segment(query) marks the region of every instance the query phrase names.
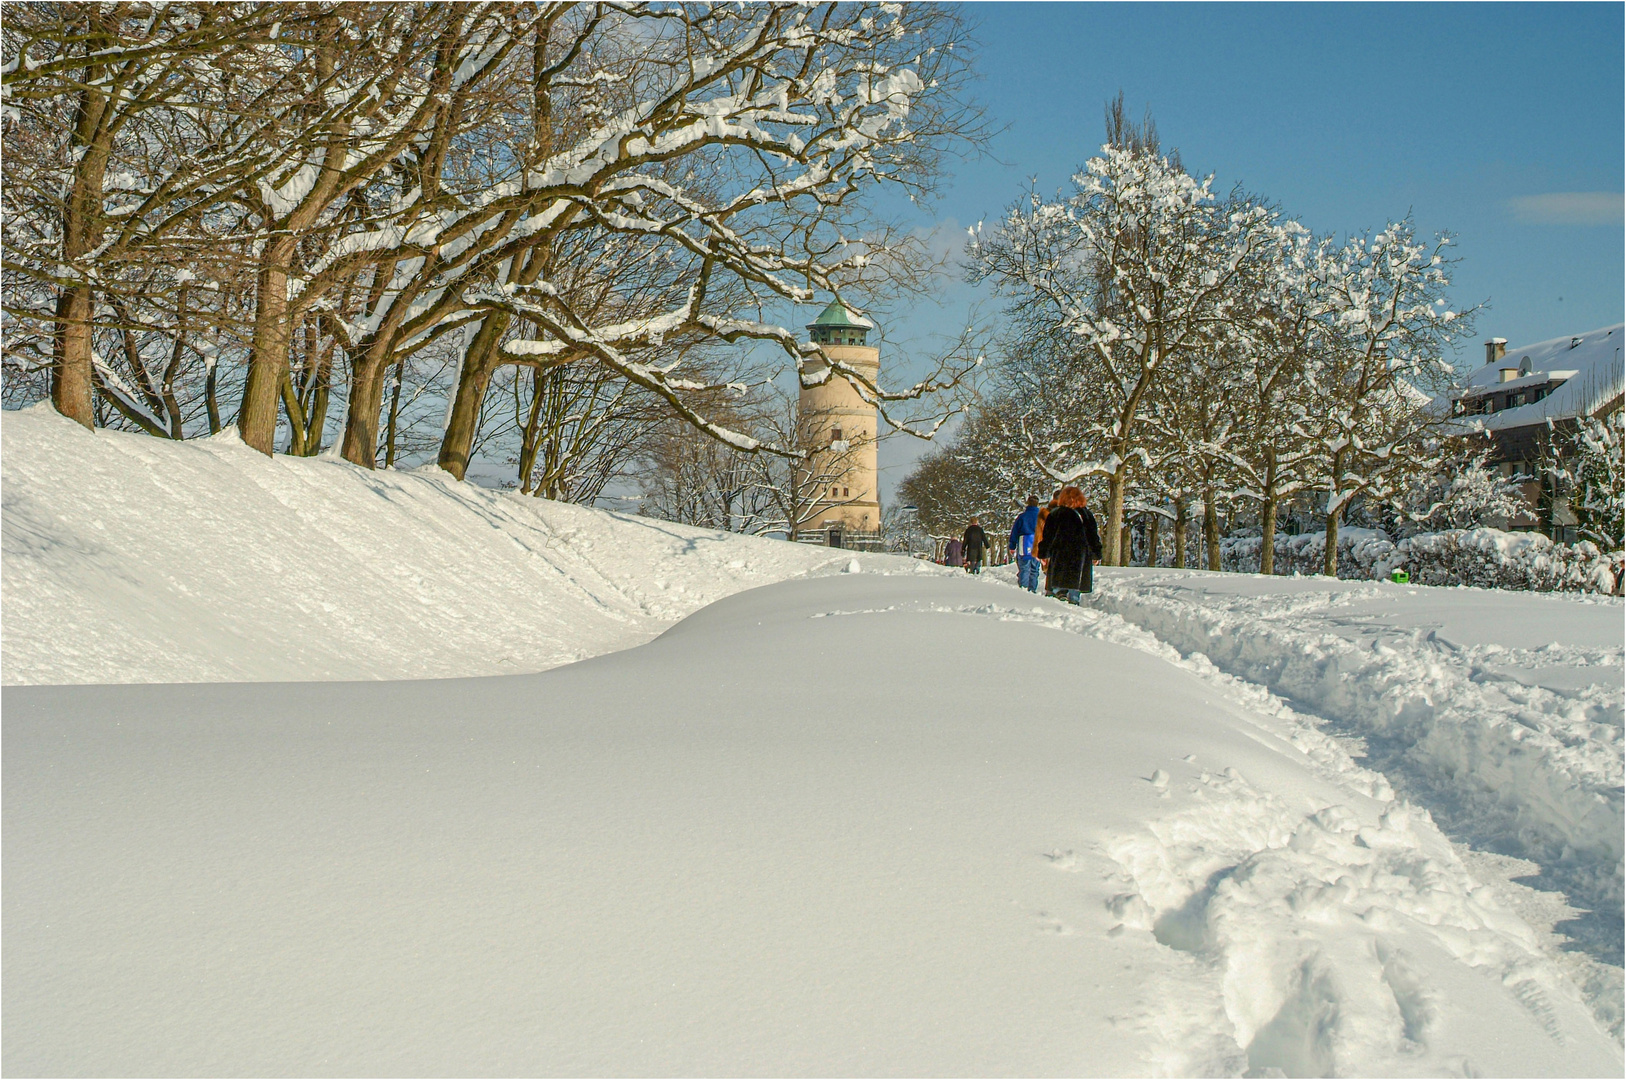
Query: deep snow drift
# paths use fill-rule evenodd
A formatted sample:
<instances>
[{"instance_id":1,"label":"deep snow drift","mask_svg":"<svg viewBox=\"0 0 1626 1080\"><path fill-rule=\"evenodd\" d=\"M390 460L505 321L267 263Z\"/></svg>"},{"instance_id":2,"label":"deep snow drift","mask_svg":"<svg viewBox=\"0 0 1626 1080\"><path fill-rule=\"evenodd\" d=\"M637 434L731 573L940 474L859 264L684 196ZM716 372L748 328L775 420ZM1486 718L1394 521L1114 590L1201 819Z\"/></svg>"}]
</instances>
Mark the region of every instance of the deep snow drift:
<instances>
[{"instance_id":1,"label":"deep snow drift","mask_svg":"<svg viewBox=\"0 0 1626 1080\"><path fill-rule=\"evenodd\" d=\"M959 1074L1619 1075L1622 1058L1523 920L1469 873L1432 824L1281 703L1111 616L1020 596L995 582L861 573L766 586L711 605L648 645L531 676L421 682L9 688L5 689L5 1070L10 1073Z\"/></svg>"},{"instance_id":2,"label":"deep snow drift","mask_svg":"<svg viewBox=\"0 0 1626 1080\"><path fill-rule=\"evenodd\" d=\"M1010 1073L1619 1075L1622 607L1618 601L1182 572L1102 570L1095 606L1080 610L927 565L707 532L455 485L434 473L370 473L333 460L268 460L227 439L185 444L83 430L44 411L4 415L3 675L9 684L174 680L192 685L8 686L3 694L5 1073ZM538 675L392 682L389 678L549 669Z\"/></svg>"},{"instance_id":3,"label":"deep snow drift","mask_svg":"<svg viewBox=\"0 0 1626 1080\"><path fill-rule=\"evenodd\" d=\"M230 435L178 444L135 434L85 430L42 405L0 418L4 609L0 675L7 684L421 678L528 672L641 643L708 602L758 584L845 568L851 556L822 548L713 532L459 484L435 467L405 473L363 470L336 459L265 458Z\"/></svg>"}]
</instances>

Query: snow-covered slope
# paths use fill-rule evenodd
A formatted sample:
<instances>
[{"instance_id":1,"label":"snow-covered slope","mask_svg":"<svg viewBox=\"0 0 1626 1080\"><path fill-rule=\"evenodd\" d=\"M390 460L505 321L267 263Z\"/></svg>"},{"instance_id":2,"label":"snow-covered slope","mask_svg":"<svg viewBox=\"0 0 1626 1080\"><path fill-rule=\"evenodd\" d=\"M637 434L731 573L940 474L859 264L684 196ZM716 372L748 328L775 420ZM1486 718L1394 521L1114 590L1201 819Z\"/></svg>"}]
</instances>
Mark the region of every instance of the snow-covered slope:
<instances>
[{"instance_id":1,"label":"snow-covered slope","mask_svg":"<svg viewBox=\"0 0 1626 1080\"><path fill-rule=\"evenodd\" d=\"M851 553L702 530L482 489L430 468L405 473L362 470L337 459L265 458L228 434L207 441L174 443L139 435L82 429L43 405L0 418L1 569L0 676L7 684L422 678L536 671L648 640L682 616L735 591L795 576L841 571ZM866 556L902 571L931 569L905 560Z\"/></svg>"},{"instance_id":2,"label":"snow-covered slope","mask_svg":"<svg viewBox=\"0 0 1626 1080\"><path fill-rule=\"evenodd\" d=\"M8 1074L953 1075L1620 1075L1622 1057L1514 907L1517 889L1471 873L1431 823L1281 700L1110 615L1031 598L992 581L859 574L773 584L710 605L649 644L532 676L417 682L7 688L4 692L4 1069Z\"/></svg>"}]
</instances>

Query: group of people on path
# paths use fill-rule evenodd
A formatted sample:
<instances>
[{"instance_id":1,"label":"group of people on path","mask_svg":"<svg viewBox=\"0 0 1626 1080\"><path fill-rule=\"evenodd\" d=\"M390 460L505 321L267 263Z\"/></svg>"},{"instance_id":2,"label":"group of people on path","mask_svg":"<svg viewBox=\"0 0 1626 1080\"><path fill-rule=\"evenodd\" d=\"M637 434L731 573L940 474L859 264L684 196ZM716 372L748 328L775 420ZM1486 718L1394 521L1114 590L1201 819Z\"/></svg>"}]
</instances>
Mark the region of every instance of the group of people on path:
<instances>
[{"instance_id":1,"label":"group of people on path","mask_svg":"<svg viewBox=\"0 0 1626 1080\"><path fill-rule=\"evenodd\" d=\"M1068 485L1055 492L1048 505L1041 507L1037 496L1029 496L1024 510L1017 518L1010 532L1008 550L1018 565L1018 585L1032 592L1038 592L1042 575L1045 594L1079 605L1082 595L1093 591L1093 564L1102 558L1102 546L1096 521L1080 488ZM963 566L970 574L978 574L991 546L978 517L972 517L962 537L947 541L944 562L951 566Z\"/></svg>"},{"instance_id":2,"label":"group of people on path","mask_svg":"<svg viewBox=\"0 0 1626 1080\"><path fill-rule=\"evenodd\" d=\"M1040 507L1037 496L1028 496L1026 509L1017 517L1010 534L1008 549L1017 561L1019 586L1037 593L1042 573L1045 594L1079 605L1082 594L1091 592L1093 585L1092 566L1102 555L1102 546L1095 517L1088 508L1084 494L1077 486L1066 486L1056 492L1047 506Z\"/></svg>"},{"instance_id":3,"label":"group of people on path","mask_svg":"<svg viewBox=\"0 0 1626 1080\"><path fill-rule=\"evenodd\" d=\"M960 539L949 539L945 549L945 565L962 566L971 574L979 574L984 559L991 546L977 517L973 517L963 535Z\"/></svg>"}]
</instances>

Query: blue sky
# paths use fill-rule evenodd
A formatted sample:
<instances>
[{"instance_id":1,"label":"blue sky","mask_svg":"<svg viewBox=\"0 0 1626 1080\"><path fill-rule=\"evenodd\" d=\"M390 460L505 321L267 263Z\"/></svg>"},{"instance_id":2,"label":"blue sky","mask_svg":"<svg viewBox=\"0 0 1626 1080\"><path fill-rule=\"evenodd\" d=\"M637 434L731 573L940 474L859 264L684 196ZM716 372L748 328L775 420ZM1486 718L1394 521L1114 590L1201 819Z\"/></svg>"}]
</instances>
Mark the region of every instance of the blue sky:
<instances>
[{"instance_id":1,"label":"blue sky","mask_svg":"<svg viewBox=\"0 0 1626 1080\"><path fill-rule=\"evenodd\" d=\"M1215 173L1219 189L1241 181L1320 233L1372 229L1411 211L1421 232L1449 231L1457 236L1456 303L1487 302L1475 340L1501 335L1516 345L1620 322L1624 313L1622 190L1626 87L1622 4L970 4L980 81L976 92L999 131L986 158L958 163L939 202L914 218L956 246L970 223L994 222L1034 177L1044 193L1054 193L1102 141L1102 105L1121 89L1135 117L1150 106L1165 147L1177 147L1193 173ZM884 347L901 378L930 347L933 334L963 323L975 293L955 285L890 315ZM882 448L885 490L897 482L915 440L895 440ZM1483 353L1472 343L1458 357L1469 365Z\"/></svg>"}]
</instances>

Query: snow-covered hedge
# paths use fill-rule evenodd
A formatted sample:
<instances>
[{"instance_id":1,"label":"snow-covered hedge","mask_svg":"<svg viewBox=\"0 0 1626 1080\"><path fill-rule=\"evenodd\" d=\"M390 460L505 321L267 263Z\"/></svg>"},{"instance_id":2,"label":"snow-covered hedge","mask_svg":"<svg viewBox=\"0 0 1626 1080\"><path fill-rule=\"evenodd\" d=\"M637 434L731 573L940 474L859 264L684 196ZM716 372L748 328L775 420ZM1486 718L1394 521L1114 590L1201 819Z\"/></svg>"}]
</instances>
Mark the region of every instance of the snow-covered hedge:
<instances>
[{"instance_id":1,"label":"snow-covered hedge","mask_svg":"<svg viewBox=\"0 0 1626 1080\"><path fill-rule=\"evenodd\" d=\"M1484 527L1422 534L1394 542L1383 531L1349 528L1339 535L1338 576L1345 579L1382 579L1397 569L1406 570L1414 582L1431 585L1466 585L1517 590L1615 593L1624 577L1621 552L1603 553L1594 543L1559 544L1538 533L1510 533ZM1277 574L1317 574L1323 565L1324 534L1318 533L1275 538L1275 567ZM1258 537L1232 537L1221 540L1222 568L1228 571L1258 573L1262 540Z\"/></svg>"}]
</instances>

